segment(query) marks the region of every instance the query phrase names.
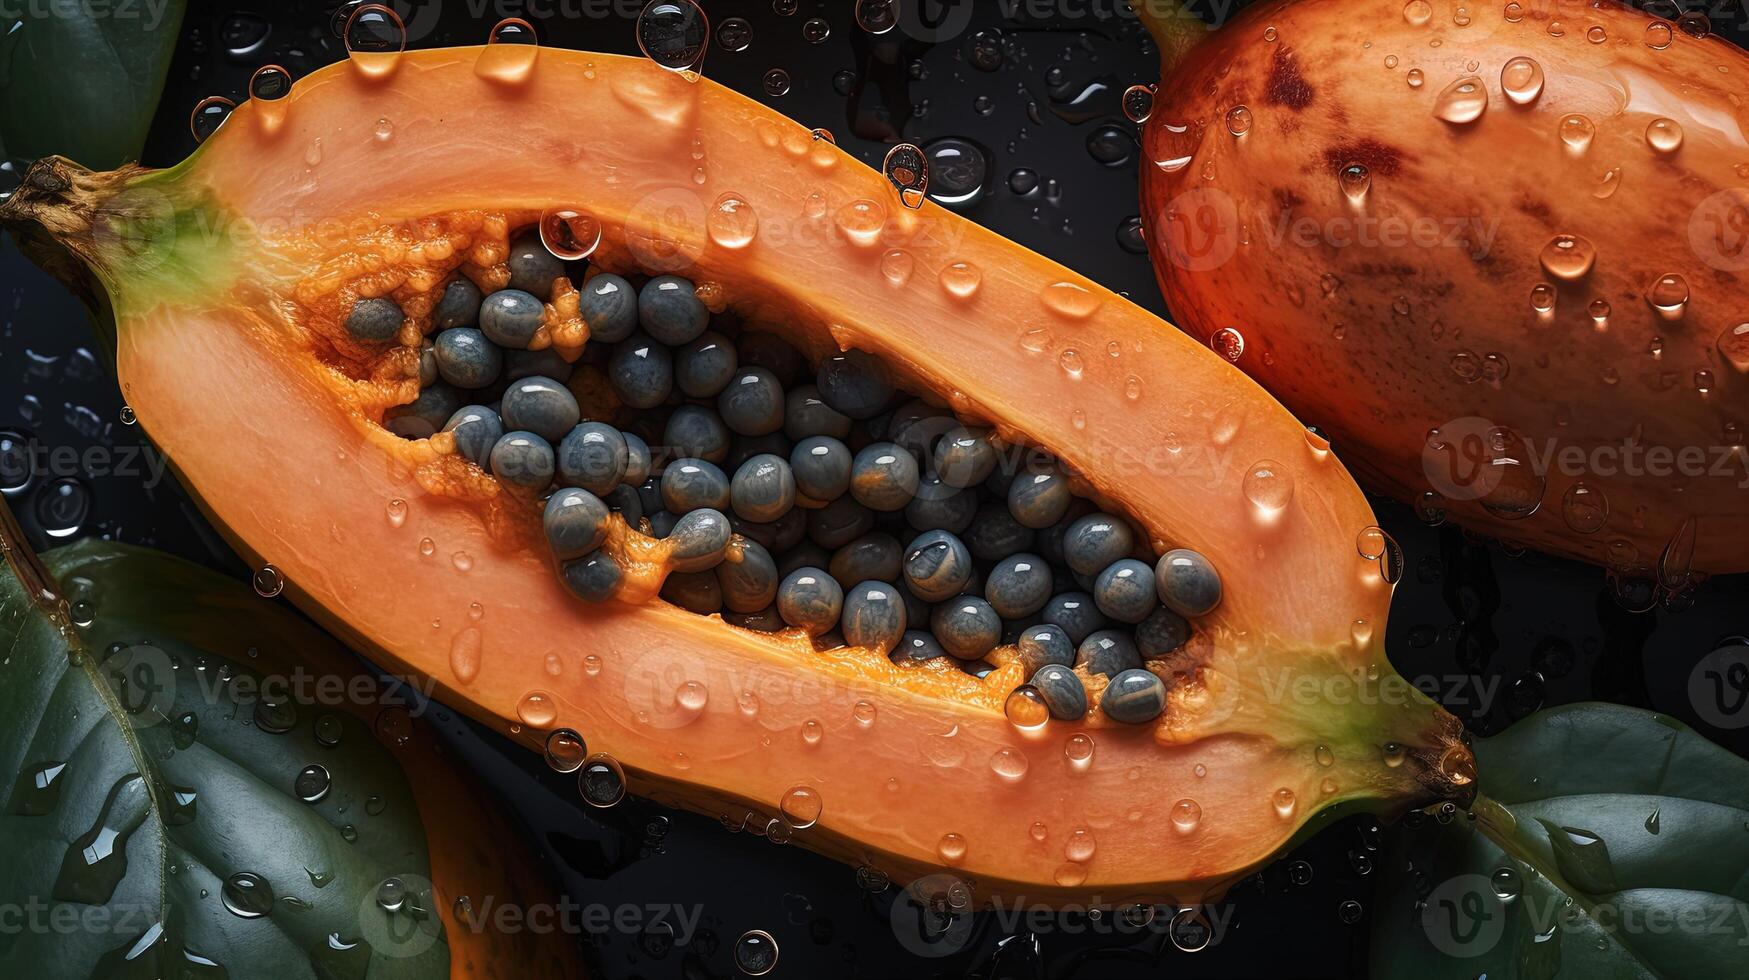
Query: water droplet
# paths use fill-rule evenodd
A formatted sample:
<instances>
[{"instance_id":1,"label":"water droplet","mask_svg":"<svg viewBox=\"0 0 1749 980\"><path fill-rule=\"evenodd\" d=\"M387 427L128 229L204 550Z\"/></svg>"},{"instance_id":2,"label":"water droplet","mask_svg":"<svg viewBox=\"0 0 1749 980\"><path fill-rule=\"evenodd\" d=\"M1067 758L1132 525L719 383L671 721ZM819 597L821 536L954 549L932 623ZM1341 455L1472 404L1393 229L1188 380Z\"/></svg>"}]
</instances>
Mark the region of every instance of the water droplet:
<instances>
[{"instance_id":1,"label":"water droplet","mask_svg":"<svg viewBox=\"0 0 1749 980\"><path fill-rule=\"evenodd\" d=\"M902 143L892 147L885 156L882 167L883 173L898 192L903 206L914 210L920 208L925 200L929 177L928 160L923 151L914 144Z\"/></svg>"},{"instance_id":2,"label":"water droplet","mask_svg":"<svg viewBox=\"0 0 1749 980\"><path fill-rule=\"evenodd\" d=\"M1144 123L1152 114L1155 96L1154 86L1137 83L1126 89L1121 98L1121 106L1126 117L1138 125Z\"/></svg>"},{"instance_id":3,"label":"water droplet","mask_svg":"<svg viewBox=\"0 0 1749 980\"><path fill-rule=\"evenodd\" d=\"M657 64L690 80L696 80L698 69L705 57L710 37L709 21L703 10L692 0L651 0L639 14L636 25L639 46L644 55Z\"/></svg>"},{"instance_id":4,"label":"water droplet","mask_svg":"<svg viewBox=\"0 0 1749 980\"><path fill-rule=\"evenodd\" d=\"M1648 47L1657 50L1664 50L1672 43L1673 33L1671 26L1666 21L1658 20L1648 24L1645 34L1645 42Z\"/></svg>"},{"instance_id":5,"label":"water droplet","mask_svg":"<svg viewBox=\"0 0 1749 980\"><path fill-rule=\"evenodd\" d=\"M294 792L300 800L308 804L318 803L327 796L332 784L331 775L326 767L318 764L312 764L302 768L294 779Z\"/></svg>"},{"instance_id":6,"label":"water droplet","mask_svg":"<svg viewBox=\"0 0 1749 980\"><path fill-rule=\"evenodd\" d=\"M942 285L950 294L963 299L968 298L976 293L981 283L981 271L970 262L958 261L945 266L938 275Z\"/></svg>"},{"instance_id":7,"label":"water droplet","mask_svg":"<svg viewBox=\"0 0 1749 980\"><path fill-rule=\"evenodd\" d=\"M1518 897L1522 892L1522 883L1521 876L1514 869L1503 867L1493 872L1490 878L1493 891L1500 900L1508 902Z\"/></svg>"},{"instance_id":8,"label":"water droplet","mask_svg":"<svg viewBox=\"0 0 1749 980\"><path fill-rule=\"evenodd\" d=\"M1365 200L1371 185L1371 175L1369 167L1358 163L1350 163L1341 168L1338 174L1339 187L1351 203L1360 204Z\"/></svg>"},{"instance_id":9,"label":"water droplet","mask_svg":"<svg viewBox=\"0 0 1749 980\"><path fill-rule=\"evenodd\" d=\"M715 33L716 43L725 50L731 52L741 52L748 48L752 39L752 28L750 22L741 17L731 17L722 21L717 27Z\"/></svg>"},{"instance_id":10,"label":"water droplet","mask_svg":"<svg viewBox=\"0 0 1749 980\"><path fill-rule=\"evenodd\" d=\"M271 598L279 595L283 590L285 582L284 577L278 568L271 564L266 564L255 572L252 578L252 585L256 593L265 598Z\"/></svg>"},{"instance_id":11,"label":"water droplet","mask_svg":"<svg viewBox=\"0 0 1749 980\"><path fill-rule=\"evenodd\" d=\"M1403 7L1403 16L1406 22L1413 26L1421 26L1426 24L1431 20L1433 13L1433 8L1427 0L1411 0Z\"/></svg>"},{"instance_id":12,"label":"water droplet","mask_svg":"<svg viewBox=\"0 0 1749 980\"><path fill-rule=\"evenodd\" d=\"M1646 129L1645 136L1648 145L1661 154L1672 154L1681 147L1683 140L1683 132L1679 124L1670 119L1661 117L1651 121Z\"/></svg>"},{"instance_id":13,"label":"water droplet","mask_svg":"<svg viewBox=\"0 0 1749 980\"><path fill-rule=\"evenodd\" d=\"M392 498L386 506L386 517L391 527L401 527L405 522L408 511L407 502L401 498Z\"/></svg>"},{"instance_id":14,"label":"water droplet","mask_svg":"<svg viewBox=\"0 0 1749 980\"><path fill-rule=\"evenodd\" d=\"M877 709L875 704L866 700L858 700L852 707L852 718L860 727L867 728L872 726L877 716Z\"/></svg>"},{"instance_id":15,"label":"water droplet","mask_svg":"<svg viewBox=\"0 0 1749 980\"><path fill-rule=\"evenodd\" d=\"M1272 805L1280 818L1286 819L1291 818L1295 811L1297 803L1295 793L1289 788L1283 787L1277 789L1272 796Z\"/></svg>"},{"instance_id":16,"label":"water droplet","mask_svg":"<svg viewBox=\"0 0 1749 980\"><path fill-rule=\"evenodd\" d=\"M235 107L233 101L220 96L210 96L201 100L192 111L190 119L190 129L197 143L202 142L217 131Z\"/></svg>"},{"instance_id":17,"label":"water droplet","mask_svg":"<svg viewBox=\"0 0 1749 980\"><path fill-rule=\"evenodd\" d=\"M1199 907L1182 908L1175 913L1168 927L1168 934L1174 946L1182 952L1195 953L1206 949L1213 940L1213 928ZM1425 0L1412 0L1411 6L1417 3L1425 5Z\"/></svg>"},{"instance_id":18,"label":"water droplet","mask_svg":"<svg viewBox=\"0 0 1749 980\"><path fill-rule=\"evenodd\" d=\"M1050 719L1049 711L1037 689L1030 685L1024 684L1017 687L1008 695L1004 706L1005 714L1010 723L1022 731L1036 731L1042 728Z\"/></svg>"},{"instance_id":19,"label":"water droplet","mask_svg":"<svg viewBox=\"0 0 1749 980\"><path fill-rule=\"evenodd\" d=\"M858 199L845 204L837 210L834 216L836 225L852 244L863 247L871 246L877 243L886 219L886 209L876 201L865 199Z\"/></svg>"},{"instance_id":20,"label":"water droplet","mask_svg":"<svg viewBox=\"0 0 1749 980\"><path fill-rule=\"evenodd\" d=\"M1078 380L1084 373L1085 365L1081 355L1075 348L1065 348L1059 355L1059 367L1071 378Z\"/></svg>"},{"instance_id":21,"label":"water droplet","mask_svg":"<svg viewBox=\"0 0 1749 980\"><path fill-rule=\"evenodd\" d=\"M779 806L780 812L792 830L805 830L815 825L820 818L823 808L823 800L818 791L811 787L798 785L791 788L782 796Z\"/></svg>"},{"instance_id":22,"label":"water droplet","mask_svg":"<svg viewBox=\"0 0 1749 980\"><path fill-rule=\"evenodd\" d=\"M253 100L265 102L278 101L289 95L292 89L292 79L290 73L279 65L266 65L256 71L251 77L248 87L249 97Z\"/></svg>"},{"instance_id":23,"label":"water droplet","mask_svg":"<svg viewBox=\"0 0 1749 980\"><path fill-rule=\"evenodd\" d=\"M1295 487L1292 475L1274 460L1261 460L1251 466L1242 481L1242 491L1261 517L1273 518L1286 508L1293 496Z\"/></svg>"},{"instance_id":24,"label":"water droplet","mask_svg":"<svg viewBox=\"0 0 1749 980\"><path fill-rule=\"evenodd\" d=\"M1607 31L1600 25L1591 25L1587 30L1587 38L1590 43L1597 44L1601 44L1607 40Z\"/></svg>"},{"instance_id":25,"label":"water droplet","mask_svg":"<svg viewBox=\"0 0 1749 980\"><path fill-rule=\"evenodd\" d=\"M1096 848L1096 840L1091 830L1083 827L1074 829L1070 834L1064 848L1064 855L1067 860L1078 863L1085 863L1093 858Z\"/></svg>"},{"instance_id":26,"label":"water droplet","mask_svg":"<svg viewBox=\"0 0 1749 980\"><path fill-rule=\"evenodd\" d=\"M1681 274L1670 273L1659 277L1648 289L1645 295L1647 301L1662 319L1669 321L1680 320L1686 312L1690 296L1688 284L1685 278Z\"/></svg>"},{"instance_id":27,"label":"water droplet","mask_svg":"<svg viewBox=\"0 0 1749 980\"><path fill-rule=\"evenodd\" d=\"M1704 12L1696 11L1690 11L1682 14L1677 20L1677 27L1688 36L1698 39L1703 39L1711 34L1711 25L1709 17Z\"/></svg>"},{"instance_id":28,"label":"water droplet","mask_svg":"<svg viewBox=\"0 0 1749 980\"><path fill-rule=\"evenodd\" d=\"M1043 305L1052 312L1074 319L1085 319L1097 311L1102 304L1101 297L1096 293L1078 284L1069 282L1055 282L1045 287L1039 294Z\"/></svg>"},{"instance_id":29,"label":"water droplet","mask_svg":"<svg viewBox=\"0 0 1749 980\"><path fill-rule=\"evenodd\" d=\"M802 741L810 746L819 744L823 737L823 726L818 720L808 719L802 723L800 732Z\"/></svg>"},{"instance_id":30,"label":"water droplet","mask_svg":"<svg viewBox=\"0 0 1749 980\"><path fill-rule=\"evenodd\" d=\"M1591 273L1598 251L1588 239L1572 235L1557 235L1545 245L1540 255L1542 267L1554 278L1572 282Z\"/></svg>"},{"instance_id":31,"label":"water droplet","mask_svg":"<svg viewBox=\"0 0 1749 980\"><path fill-rule=\"evenodd\" d=\"M1025 755L1010 748L1005 747L997 750L990 758L990 769L1001 779L1008 782L1018 782L1024 777L1028 769L1028 761Z\"/></svg>"},{"instance_id":32,"label":"water droplet","mask_svg":"<svg viewBox=\"0 0 1749 980\"><path fill-rule=\"evenodd\" d=\"M762 79L762 87L767 95L775 98L786 95L791 89L791 79L789 73L783 68L772 68L765 73Z\"/></svg>"},{"instance_id":33,"label":"water droplet","mask_svg":"<svg viewBox=\"0 0 1749 980\"><path fill-rule=\"evenodd\" d=\"M1231 107L1225 115L1225 120L1228 131L1233 137L1242 137L1249 132L1253 124L1253 115L1247 106L1241 104Z\"/></svg>"},{"instance_id":34,"label":"water droplet","mask_svg":"<svg viewBox=\"0 0 1749 980\"><path fill-rule=\"evenodd\" d=\"M1237 363L1241 358L1245 349L1245 341L1239 330L1233 327L1221 327L1210 336L1210 347L1218 354L1231 363Z\"/></svg>"},{"instance_id":35,"label":"water droplet","mask_svg":"<svg viewBox=\"0 0 1749 980\"><path fill-rule=\"evenodd\" d=\"M555 257L565 260L579 260L587 258L596 250L602 238L601 222L587 211L571 208L548 208L542 214L539 225L540 238L546 249Z\"/></svg>"},{"instance_id":36,"label":"water droplet","mask_svg":"<svg viewBox=\"0 0 1749 980\"><path fill-rule=\"evenodd\" d=\"M1063 753L1069 765L1077 771L1084 771L1090 767L1094 756L1096 746L1092 737L1084 733L1074 733L1064 740Z\"/></svg>"},{"instance_id":37,"label":"water droplet","mask_svg":"<svg viewBox=\"0 0 1749 980\"><path fill-rule=\"evenodd\" d=\"M1609 508L1606 493L1579 480L1569 487L1563 497L1563 517L1568 526L1579 533L1590 534L1602 529L1607 522Z\"/></svg>"},{"instance_id":38,"label":"water droplet","mask_svg":"<svg viewBox=\"0 0 1749 980\"><path fill-rule=\"evenodd\" d=\"M1530 302L1531 308L1545 319L1554 313L1558 296L1557 290L1551 285L1546 283L1539 283L1532 287L1530 295Z\"/></svg>"},{"instance_id":39,"label":"water droplet","mask_svg":"<svg viewBox=\"0 0 1749 980\"><path fill-rule=\"evenodd\" d=\"M1173 806L1170 819L1175 829L1181 834L1188 834L1195 830L1199 824L1202 816L1202 809L1196 801L1188 798L1184 798L1177 801Z\"/></svg>"},{"instance_id":40,"label":"water droplet","mask_svg":"<svg viewBox=\"0 0 1749 980\"><path fill-rule=\"evenodd\" d=\"M737 969L743 974L749 976L763 976L770 973L778 963L779 949L776 941L769 933L762 930L751 930L744 933L737 939L733 949L733 958Z\"/></svg>"},{"instance_id":41,"label":"water droplet","mask_svg":"<svg viewBox=\"0 0 1749 980\"><path fill-rule=\"evenodd\" d=\"M1381 756L1385 765L1390 768L1397 768L1405 761L1407 754L1405 747L1395 742L1386 742L1381 747Z\"/></svg>"},{"instance_id":42,"label":"water droplet","mask_svg":"<svg viewBox=\"0 0 1749 980\"><path fill-rule=\"evenodd\" d=\"M957 863L963 859L968 849L967 841L961 834L950 832L943 835L938 842L938 854L945 861L949 863Z\"/></svg>"},{"instance_id":43,"label":"water droplet","mask_svg":"<svg viewBox=\"0 0 1749 980\"><path fill-rule=\"evenodd\" d=\"M458 551L451 554L451 561L454 568L459 571L464 573L470 570L473 566L473 560L471 554L465 551Z\"/></svg>"},{"instance_id":44,"label":"water droplet","mask_svg":"<svg viewBox=\"0 0 1749 980\"><path fill-rule=\"evenodd\" d=\"M1441 92L1436 101L1433 111L1436 117L1446 122L1461 125L1473 122L1484 114L1488 103L1488 95L1483 81L1477 76L1471 75L1457 79Z\"/></svg>"},{"instance_id":45,"label":"water droplet","mask_svg":"<svg viewBox=\"0 0 1749 980\"><path fill-rule=\"evenodd\" d=\"M1644 827L1649 834L1656 835L1660 834L1661 830L1660 807L1654 806L1652 810L1644 822Z\"/></svg>"},{"instance_id":46,"label":"water droplet","mask_svg":"<svg viewBox=\"0 0 1749 980\"><path fill-rule=\"evenodd\" d=\"M1544 86L1544 73L1539 63L1530 57L1518 56L1507 61L1501 70L1501 82L1504 93L1516 104L1525 105L1535 101L1540 96Z\"/></svg>"},{"instance_id":47,"label":"water droplet","mask_svg":"<svg viewBox=\"0 0 1749 980\"><path fill-rule=\"evenodd\" d=\"M1594 123L1584 114L1573 113L1563 116L1558 124L1558 134L1569 151L1575 154L1583 154L1590 146L1596 131Z\"/></svg>"},{"instance_id":48,"label":"water droplet","mask_svg":"<svg viewBox=\"0 0 1749 980\"><path fill-rule=\"evenodd\" d=\"M482 655L482 638L480 629L469 627L459 631L452 640L450 655L450 666L458 681L464 684L470 684L477 676L481 665Z\"/></svg>"},{"instance_id":49,"label":"water droplet","mask_svg":"<svg viewBox=\"0 0 1749 980\"><path fill-rule=\"evenodd\" d=\"M817 44L822 43L830 37L830 25L825 19L815 17L805 21L802 28L802 37L810 43Z\"/></svg>"},{"instance_id":50,"label":"water droplet","mask_svg":"<svg viewBox=\"0 0 1749 980\"><path fill-rule=\"evenodd\" d=\"M269 882L261 875L247 870L231 874L224 882L221 888L221 901L226 909L240 918L249 919L259 918L271 912L275 901L274 892Z\"/></svg>"},{"instance_id":51,"label":"water droplet","mask_svg":"<svg viewBox=\"0 0 1749 980\"><path fill-rule=\"evenodd\" d=\"M626 795L625 776L622 768L618 762L609 756L599 753L589 757L578 772L578 787L582 799L592 807L607 808L618 804Z\"/></svg>"},{"instance_id":52,"label":"water droplet","mask_svg":"<svg viewBox=\"0 0 1749 980\"><path fill-rule=\"evenodd\" d=\"M531 728L545 728L551 725L557 716L557 707L552 695L539 691L531 691L524 695L517 705L518 715L522 722Z\"/></svg>"},{"instance_id":53,"label":"water droplet","mask_svg":"<svg viewBox=\"0 0 1749 980\"><path fill-rule=\"evenodd\" d=\"M755 240L758 229L758 216L751 205L736 193L725 193L718 197L706 219L707 230L712 240L721 247L731 249L744 248Z\"/></svg>"},{"instance_id":54,"label":"water droplet","mask_svg":"<svg viewBox=\"0 0 1749 980\"><path fill-rule=\"evenodd\" d=\"M528 79L539 56L538 36L533 26L526 20L516 17L507 17L496 24L488 34L487 43L476 58L474 70L479 77L504 83L518 83Z\"/></svg>"},{"instance_id":55,"label":"water droplet","mask_svg":"<svg viewBox=\"0 0 1749 980\"><path fill-rule=\"evenodd\" d=\"M915 261L911 253L895 248L885 252L880 261L880 269L889 284L895 287L902 287L908 283L915 267Z\"/></svg>"},{"instance_id":56,"label":"water droplet","mask_svg":"<svg viewBox=\"0 0 1749 980\"><path fill-rule=\"evenodd\" d=\"M401 19L389 6L381 4L366 4L357 8L348 19L344 31L344 42L352 65L361 73L370 77L382 77L392 72L398 63L406 42L406 31Z\"/></svg>"},{"instance_id":57,"label":"water droplet","mask_svg":"<svg viewBox=\"0 0 1749 980\"><path fill-rule=\"evenodd\" d=\"M1406 74L1406 81L1409 86L1417 89L1423 86L1425 81L1425 74L1422 69L1418 68L1411 68Z\"/></svg>"},{"instance_id":58,"label":"water droplet","mask_svg":"<svg viewBox=\"0 0 1749 980\"><path fill-rule=\"evenodd\" d=\"M574 730L566 728L558 728L549 733L545 741L544 753L547 764L556 772L565 773L575 772L582 767L587 756L586 744L583 738Z\"/></svg>"}]
</instances>

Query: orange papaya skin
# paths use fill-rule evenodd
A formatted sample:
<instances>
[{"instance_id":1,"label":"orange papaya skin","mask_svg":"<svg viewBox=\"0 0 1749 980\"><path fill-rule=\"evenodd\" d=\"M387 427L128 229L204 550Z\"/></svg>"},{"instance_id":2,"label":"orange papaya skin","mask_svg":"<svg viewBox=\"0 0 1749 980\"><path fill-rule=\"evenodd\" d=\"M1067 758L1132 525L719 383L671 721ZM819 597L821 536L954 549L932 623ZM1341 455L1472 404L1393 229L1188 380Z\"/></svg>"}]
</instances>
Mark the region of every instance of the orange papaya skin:
<instances>
[{"instance_id":1,"label":"orange papaya skin","mask_svg":"<svg viewBox=\"0 0 1749 980\"><path fill-rule=\"evenodd\" d=\"M1168 65L1144 133L1143 202L1159 283L1181 324L1204 342L1230 327L1245 339L1237 363L1307 421L1325 430L1365 484L1500 539L1642 575L1656 570L1668 590L1684 588L1693 573L1749 570L1749 539L1738 532L1749 507L1742 423L1749 410L1749 330L1738 330L1749 302L1743 241L1749 152L1741 121L1749 57L1725 40L1696 38L1621 4L1522 4L1515 22L1500 4L1473 6L1463 27L1440 5L1425 19L1397 0L1296 0L1255 5ZM1488 104L1474 121L1450 121L1436 112L1447 89L1468 75L1479 79ZM1678 316L1665 317L1647 295L1668 274L1684 277L1667 292L1689 298ZM1341 172L1357 163L1367 171L1344 186ZM1560 256L1591 250L1592 265Z\"/></svg>"},{"instance_id":2,"label":"orange papaya skin","mask_svg":"<svg viewBox=\"0 0 1749 980\"><path fill-rule=\"evenodd\" d=\"M1473 768L1457 722L1395 676L1381 649L1391 584L1357 544L1374 521L1361 493L1326 447L1250 380L1181 333L1099 286L929 203L907 210L886 180L799 125L707 80L693 83L641 60L548 49L515 80L477 74L481 48L408 52L385 78L339 64L300 81L282 106L243 105L195 155L173 171L94 176L54 161L0 214L33 245L58 244L91 266L117 321L120 383L140 421L241 552L284 571L289 595L316 618L391 667L434 677L445 700L535 748L553 727L570 727L625 766L632 791L754 827L779 815L792 788L813 788L822 804L817 823L792 832L796 842L905 880L945 868L983 896L1021 895L1032 901L1195 900L1218 892L1332 813L1361 808L1385 813L1473 791ZM549 205L587 208L605 232L593 262L610 269L684 272L749 321L776 329L815 355L842 345L868 349L961 412L1053 450L1102 502L1130 512L1162 547L1196 547L1220 566L1227 598L1171 665L1169 709L1156 726L1117 726L1096 716L1023 733L1002 712L1021 669L1011 662L979 681L957 671L903 670L872 650L813 651L804 638L747 632L654 600L589 607L570 598L527 533L530 516L491 496L457 499L439 447L391 437L376 424L385 406L411 398L416 382L363 382L336 336L338 315L358 290L391 291L411 308L460 261L501 262L505 229L531 222ZM759 218L750 243L728 234L709 215L725 193ZM156 203L177 234L135 228ZM247 248L199 228L248 225ZM563 124L575 105L590 107L587 131Z\"/></svg>"}]
</instances>

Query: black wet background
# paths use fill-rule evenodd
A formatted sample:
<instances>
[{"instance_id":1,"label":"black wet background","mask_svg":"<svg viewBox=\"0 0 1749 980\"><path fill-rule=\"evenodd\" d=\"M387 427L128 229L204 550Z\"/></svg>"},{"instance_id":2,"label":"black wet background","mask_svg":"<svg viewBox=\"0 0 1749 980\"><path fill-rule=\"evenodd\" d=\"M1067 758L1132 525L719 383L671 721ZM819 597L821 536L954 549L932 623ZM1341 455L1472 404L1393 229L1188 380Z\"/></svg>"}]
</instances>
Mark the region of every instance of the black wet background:
<instances>
[{"instance_id":1,"label":"black wet background","mask_svg":"<svg viewBox=\"0 0 1749 980\"><path fill-rule=\"evenodd\" d=\"M432 706L446 739L523 820L572 900L606 907L636 926L581 935L593 977L735 977L732 945L747 929L768 931L780 950L776 976L1180 977L1328 977L1364 975L1369 929L1414 929L1408 909L1375 907L1377 825L1363 817L1340 822L1237 888L1215 914L1229 917L1213 945L1193 955L1174 948L1161 918L1139 930L1105 915L977 916L943 941L921 934L900 890L865 891L852 868L696 816L631 799L608 811L583 807L572 781L491 733ZM1134 130L1117 107L1123 88L1158 77L1154 49L1117 0L922 1L905 28L875 39L856 27L849 2L753 2L704 4L715 22L741 15L753 28L746 51L711 50L703 71L805 123L831 130L840 145L876 167L892 142L956 140L986 161L982 176L938 165L934 188L983 189L960 211L1164 314L1146 258L1124 245L1124 226L1137 214ZM1395 597L1387 640L1396 667L1484 735L1545 705L1601 699L1665 711L1741 754L1749 754L1749 729L1724 730L1707 724L1687 694L1694 664L1727 638L1749 631L1749 576L1704 582L1685 611L1624 612L1599 570L1471 539L1452 527L1426 527L1405 507L1377 500L1381 523L1405 548L1409 570ZM34 445L36 465L26 480L9 464L1 488L39 546L89 533L158 547L243 577L248 572L197 513L123 414L121 399L80 309L59 286L23 260L8 239L0 258L0 457ZM250 72L275 62L299 76L345 55L330 29L334 2L192 3L143 162L168 166L193 148L187 113L208 94L242 100ZM501 16L526 16L545 44L636 54L632 0L405 0L397 4L419 47L478 42ZM1740 40L1745 20L1736 3L1686 4L1710 14L1715 31ZM775 67L789 73L787 94L767 96L764 77ZM830 29L820 44L806 39L814 17ZM572 124L588 126L588 105L577 105ZM1199 4L1207 20L1226 5Z\"/></svg>"}]
</instances>

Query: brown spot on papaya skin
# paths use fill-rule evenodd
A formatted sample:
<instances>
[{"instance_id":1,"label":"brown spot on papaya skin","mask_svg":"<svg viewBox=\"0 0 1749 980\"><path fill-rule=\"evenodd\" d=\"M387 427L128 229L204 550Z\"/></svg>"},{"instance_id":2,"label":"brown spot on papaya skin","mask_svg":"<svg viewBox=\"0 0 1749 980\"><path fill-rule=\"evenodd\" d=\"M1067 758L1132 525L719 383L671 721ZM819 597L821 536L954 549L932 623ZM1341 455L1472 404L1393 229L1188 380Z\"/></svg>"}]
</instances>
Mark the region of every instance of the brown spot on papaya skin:
<instances>
[{"instance_id":1,"label":"brown spot on papaya skin","mask_svg":"<svg viewBox=\"0 0 1749 980\"><path fill-rule=\"evenodd\" d=\"M1534 198L1527 195L1520 195L1513 200L1513 206L1522 213L1545 224L1552 223L1554 219L1553 211L1546 201Z\"/></svg>"},{"instance_id":2,"label":"brown spot on papaya skin","mask_svg":"<svg viewBox=\"0 0 1749 980\"><path fill-rule=\"evenodd\" d=\"M1285 45L1276 49L1266 91L1266 98L1269 103L1286 106L1296 111L1303 110L1314 100L1314 90L1299 71L1293 50Z\"/></svg>"},{"instance_id":3,"label":"brown spot on papaya skin","mask_svg":"<svg viewBox=\"0 0 1749 980\"><path fill-rule=\"evenodd\" d=\"M1380 176L1391 176L1399 173L1406 154L1398 148L1371 138L1343 142L1327 148L1324 152L1324 160L1331 173L1338 173L1347 166L1358 163L1366 167L1372 174Z\"/></svg>"},{"instance_id":4,"label":"brown spot on papaya skin","mask_svg":"<svg viewBox=\"0 0 1749 980\"><path fill-rule=\"evenodd\" d=\"M1285 213L1291 211L1300 204L1304 203L1304 199L1291 188L1279 187L1274 190L1273 195L1278 211Z\"/></svg>"}]
</instances>

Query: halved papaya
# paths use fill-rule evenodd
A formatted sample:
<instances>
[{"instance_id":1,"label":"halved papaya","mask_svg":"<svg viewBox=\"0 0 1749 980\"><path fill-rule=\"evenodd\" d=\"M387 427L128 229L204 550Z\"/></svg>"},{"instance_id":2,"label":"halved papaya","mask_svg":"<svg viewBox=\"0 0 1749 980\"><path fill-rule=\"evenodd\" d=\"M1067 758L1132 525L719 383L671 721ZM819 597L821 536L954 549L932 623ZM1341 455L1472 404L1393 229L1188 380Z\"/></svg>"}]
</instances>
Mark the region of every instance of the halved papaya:
<instances>
[{"instance_id":1,"label":"halved papaya","mask_svg":"<svg viewBox=\"0 0 1749 980\"><path fill-rule=\"evenodd\" d=\"M1695 14L1678 25L1624 4L1442 6L1419 1L1294 0L1254 5L1212 33L1173 2L1135 4L1162 43L1162 80L1144 127L1143 205L1157 278L1180 325L1234 360L1305 420L1324 429L1364 484L1466 528L1683 591L1697 574L1749 571L1749 539L1744 536L1749 350L1744 242L1749 148L1741 120L1749 58Z\"/></svg>"},{"instance_id":2,"label":"halved papaya","mask_svg":"<svg viewBox=\"0 0 1749 980\"><path fill-rule=\"evenodd\" d=\"M870 171L824 138L722 87L634 59L542 49L508 72L502 50L458 47L329 68L301 80L284 100L244 104L187 162L167 171L86 172L61 159L40 162L0 214L46 265L81 280L115 314L118 371L129 406L241 552L282 572L293 600L364 651L438 681L450 702L536 748L551 731L570 728L621 766L634 792L772 832L903 881L945 867L981 895L1192 901L1217 892L1334 812L1385 812L1473 793L1473 764L1458 723L1391 671L1381 643L1401 556L1326 443L1209 350L1098 285L917 198L918 173ZM672 582L677 546L648 522L613 514L596 540L622 574L610 602L585 603L566 590L542 541L541 501L461 456L454 431L409 440L386 430L420 394L420 344L456 271L482 291L511 291L511 236L546 219L566 251L594 244L590 274L686 274L714 314L777 335L812 361L859 350L938 415L993 427L992 442L1047 454L1082 497L1140 529L1135 554L1191 548L1217 567L1224 599L1132 682L1164 691L1164 710L1137 724L1101 701L1108 677L1079 663L1073 673L1099 707L1072 721L1042 719L1013 645L995 646L970 673L949 663L899 666L878 639L742 628L653 597ZM574 363L569 388L590 417L634 417L601 373L574 282L555 276L539 329L525 341ZM371 299L390 299L404 319L349 333L346 323Z\"/></svg>"}]
</instances>

